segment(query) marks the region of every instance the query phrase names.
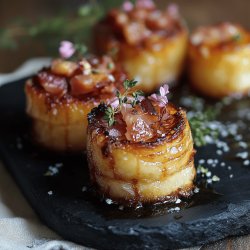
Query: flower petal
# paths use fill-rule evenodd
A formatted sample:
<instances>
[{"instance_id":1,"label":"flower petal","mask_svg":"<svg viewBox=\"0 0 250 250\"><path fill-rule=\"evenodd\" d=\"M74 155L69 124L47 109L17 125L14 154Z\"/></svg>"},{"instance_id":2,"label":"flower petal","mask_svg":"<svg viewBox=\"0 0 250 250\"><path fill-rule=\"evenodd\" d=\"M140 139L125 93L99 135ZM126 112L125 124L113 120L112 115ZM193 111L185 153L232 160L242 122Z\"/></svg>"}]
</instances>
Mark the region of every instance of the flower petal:
<instances>
[{"instance_id":1,"label":"flower petal","mask_svg":"<svg viewBox=\"0 0 250 250\"><path fill-rule=\"evenodd\" d=\"M124 3L122 5L122 10L126 11L127 12L131 11L134 7L132 3L129 1L124 1Z\"/></svg>"}]
</instances>

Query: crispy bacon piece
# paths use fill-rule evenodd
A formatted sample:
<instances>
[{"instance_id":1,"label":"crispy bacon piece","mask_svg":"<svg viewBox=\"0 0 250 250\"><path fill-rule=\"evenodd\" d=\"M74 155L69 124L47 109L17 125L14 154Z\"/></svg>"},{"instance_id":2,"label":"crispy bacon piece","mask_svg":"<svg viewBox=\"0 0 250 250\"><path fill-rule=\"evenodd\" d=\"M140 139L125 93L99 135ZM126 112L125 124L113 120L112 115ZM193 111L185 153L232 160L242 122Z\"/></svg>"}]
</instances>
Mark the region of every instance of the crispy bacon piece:
<instances>
[{"instance_id":1,"label":"crispy bacon piece","mask_svg":"<svg viewBox=\"0 0 250 250\"><path fill-rule=\"evenodd\" d=\"M57 59L53 61L52 60L51 68L51 72L54 74L56 74L68 77L72 76L75 71L78 67L77 63L69 61L61 60L62 59Z\"/></svg>"},{"instance_id":2,"label":"crispy bacon piece","mask_svg":"<svg viewBox=\"0 0 250 250\"><path fill-rule=\"evenodd\" d=\"M58 76L55 75L48 72L40 72L37 76L41 85L48 93L53 95L62 96L66 93L68 88L67 81L65 78Z\"/></svg>"}]
</instances>

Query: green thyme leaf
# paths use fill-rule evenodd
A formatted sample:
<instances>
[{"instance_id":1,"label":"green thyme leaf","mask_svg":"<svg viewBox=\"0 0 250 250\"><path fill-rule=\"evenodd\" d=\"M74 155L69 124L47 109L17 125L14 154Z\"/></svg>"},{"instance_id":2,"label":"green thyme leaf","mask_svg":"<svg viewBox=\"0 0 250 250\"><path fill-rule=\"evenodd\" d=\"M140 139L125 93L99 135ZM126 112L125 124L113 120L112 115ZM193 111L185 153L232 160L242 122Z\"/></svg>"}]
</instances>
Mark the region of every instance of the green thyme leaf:
<instances>
[{"instance_id":1,"label":"green thyme leaf","mask_svg":"<svg viewBox=\"0 0 250 250\"><path fill-rule=\"evenodd\" d=\"M135 92L137 96L144 96L145 94L143 91L139 90L138 90Z\"/></svg>"},{"instance_id":2,"label":"green thyme leaf","mask_svg":"<svg viewBox=\"0 0 250 250\"><path fill-rule=\"evenodd\" d=\"M106 111L105 109L105 114L103 118L104 118L105 122L106 120L108 124L108 126L112 126L115 122L115 118L114 115L115 117L115 112L113 108L111 107L107 107Z\"/></svg>"},{"instance_id":3,"label":"green thyme leaf","mask_svg":"<svg viewBox=\"0 0 250 250\"><path fill-rule=\"evenodd\" d=\"M126 79L124 82L124 86L125 90L127 90L133 87L137 84L137 81L133 80L135 79L130 80Z\"/></svg>"},{"instance_id":4,"label":"green thyme leaf","mask_svg":"<svg viewBox=\"0 0 250 250\"><path fill-rule=\"evenodd\" d=\"M111 70L114 68L114 64L111 62L109 62L107 66L108 69Z\"/></svg>"},{"instance_id":5,"label":"green thyme leaf","mask_svg":"<svg viewBox=\"0 0 250 250\"><path fill-rule=\"evenodd\" d=\"M214 140L218 138L219 132L219 131L215 129L211 129L208 125L208 123L216 118L217 112L215 112L212 108L208 108L208 109L202 112L197 112L193 117L189 118L189 122L191 129L194 141L195 146L199 147L207 145L206 144L206 136L211 136Z\"/></svg>"},{"instance_id":6,"label":"green thyme leaf","mask_svg":"<svg viewBox=\"0 0 250 250\"><path fill-rule=\"evenodd\" d=\"M241 35L239 34L234 35L232 38L234 41L239 41L241 39Z\"/></svg>"}]
</instances>

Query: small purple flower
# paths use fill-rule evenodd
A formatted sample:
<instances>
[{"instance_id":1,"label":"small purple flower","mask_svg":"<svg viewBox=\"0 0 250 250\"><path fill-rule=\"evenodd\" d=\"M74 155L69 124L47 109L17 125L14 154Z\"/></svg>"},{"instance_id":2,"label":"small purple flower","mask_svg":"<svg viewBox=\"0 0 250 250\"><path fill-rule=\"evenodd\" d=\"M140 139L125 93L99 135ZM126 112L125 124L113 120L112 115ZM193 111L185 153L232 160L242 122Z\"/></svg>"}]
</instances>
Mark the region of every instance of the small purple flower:
<instances>
[{"instance_id":1,"label":"small purple flower","mask_svg":"<svg viewBox=\"0 0 250 250\"><path fill-rule=\"evenodd\" d=\"M71 57L75 52L75 49L74 44L69 41L61 41L59 49L59 52L61 57L66 59Z\"/></svg>"},{"instance_id":2,"label":"small purple flower","mask_svg":"<svg viewBox=\"0 0 250 250\"><path fill-rule=\"evenodd\" d=\"M164 85L160 87L160 95L162 96L166 96L169 92L169 86L166 84L164 84Z\"/></svg>"},{"instance_id":3,"label":"small purple flower","mask_svg":"<svg viewBox=\"0 0 250 250\"><path fill-rule=\"evenodd\" d=\"M175 18L178 18L179 16L179 9L177 4L171 3L173 4L171 4L167 7L167 11L169 14L171 16Z\"/></svg>"},{"instance_id":4,"label":"small purple flower","mask_svg":"<svg viewBox=\"0 0 250 250\"><path fill-rule=\"evenodd\" d=\"M145 96L139 96L138 99L139 102L143 102L141 101L145 99Z\"/></svg>"},{"instance_id":5,"label":"small purple flower","mask_svg":"<svg viewBox=\"0 0 250 250\"><path fill-rule=\"evenodd\" d=\"M111 99L110 106L115 109L119 106L119 100L116 96L112 101Z\"/></svg>"},{"instance_id":6,"label":"small purple flower","mask_svg":"<svg viewBox=\"0 0 250 250\"><path fill-rule=\"evenodd\" d=\"M122 5L122 10L126 11L127 12L131 11L134 7L132 3L129 1L128 0L124 1L124 3Z\"/></svg>"},{"instance_id":7,"label":"small purple flower","mask_svg":"<svg viewBox=\"0 0 250 250\"><path fill-rule=\"evenodd\" d=\"M160 95L155 94L155 93L150 96L149 95L149 99L153 101L158 102L159 106L162 107L166 106L167 102L168 104L168 99L166 95L169 93L169 88L167 84L166 84L161 87L160 88Z\"/></svg>"},{"instance_id":8,"label":"small purple flower","mask_svg":"<svg viewBox=\"0 0 250 250\"><path fill-rule=\"evenodd\" d=\"M154 4L153 0L137 0L136 3L136 7L139 8L143 8L150 9L155 8L155 4Z\"/></svg>"}]
</instances>

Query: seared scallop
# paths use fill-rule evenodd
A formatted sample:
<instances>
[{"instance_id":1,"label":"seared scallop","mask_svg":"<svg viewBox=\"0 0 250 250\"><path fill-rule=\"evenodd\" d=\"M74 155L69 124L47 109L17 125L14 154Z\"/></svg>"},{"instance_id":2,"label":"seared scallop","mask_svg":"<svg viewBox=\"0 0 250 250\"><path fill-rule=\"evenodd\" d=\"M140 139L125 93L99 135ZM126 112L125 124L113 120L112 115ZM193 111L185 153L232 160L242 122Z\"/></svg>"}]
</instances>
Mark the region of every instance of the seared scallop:
<instances>
[{"instance_id":1,"label":"seared scallop","mask_svg":"<svg viewBox=\"0 0 250 250\"><path fill-rule=\"evenodd\" d=\"M53 150L60 151L71 151L73 152L85 150L86 146L87 115L93 107L98 106L101 101L106 101L114 97L117 89L125 79L125 74L113 62L109 57L105 57L98 58L83 59L77 62L69 61L58 59L53 61L50 67L42 70L35 76L27 81L25 86L26 100L26 112L31 117L33 125L33 133L35 141L39 144Z\"/></svg>"},{"instance_id":2,"label":"seared scallop","mask_svg":"<svg viewBox=\"0 0 250 250\"><path fill-rule=\"evenodd\" d=\"M100 194L117 202L125 204L150 203L174 199L181 196L191 196L194 185L193 182L196 175L194 164L194 153L192 136L185 111L169 103L163 106L159 106L158 103L151 98L145 98L133 107L127 104L123 105L120 110L114 115L115 123L109 126L105 117L109 106L102 104L92 110L88 117L87 144L87 153L92 183L96 188Z\"/></svg>"},{"instance_id":3,"label":"seared scallop","mask_svg":"<svg viewBox=\"0 0 250 250\"><path fill-rule=\"evenodd\" d=\"M108 53L114 56L115 59L121 63L127 72L129 77L139 81L138 88L147 93L151 93L164 83L171 83L176 81L182 73L183 65L185 60L188 40L188 33L176 6L172 5L164 10L159 10L152 4L140 4L141 1L137 1L138 3L128 9L124 8L111 10L103 20L96 25L95 32L95 42L98 53Z\"/></svg>"},{"instance_id":4,"label":"seared scallop","mask_svg":"<svg viewBox=\"0 0 250 250\"><path fill-rule=\"evenodd\" d=\"M210 97L219 98L239 93L244 94L250 90L250 32L239 25L225 22L212 26L201 27L192 33L189 41L188 58L188 72L191 84L198 91L202 94Z\"/></svg>"}]
</instances>

